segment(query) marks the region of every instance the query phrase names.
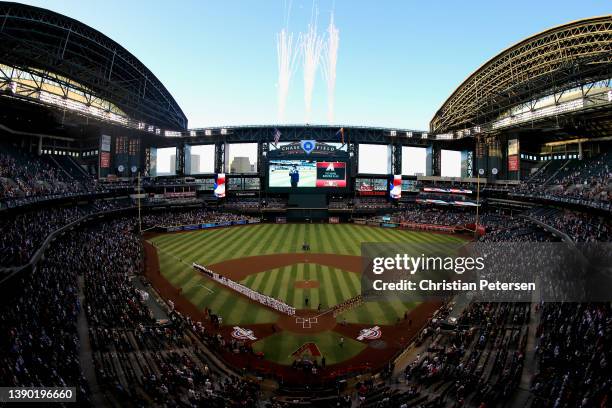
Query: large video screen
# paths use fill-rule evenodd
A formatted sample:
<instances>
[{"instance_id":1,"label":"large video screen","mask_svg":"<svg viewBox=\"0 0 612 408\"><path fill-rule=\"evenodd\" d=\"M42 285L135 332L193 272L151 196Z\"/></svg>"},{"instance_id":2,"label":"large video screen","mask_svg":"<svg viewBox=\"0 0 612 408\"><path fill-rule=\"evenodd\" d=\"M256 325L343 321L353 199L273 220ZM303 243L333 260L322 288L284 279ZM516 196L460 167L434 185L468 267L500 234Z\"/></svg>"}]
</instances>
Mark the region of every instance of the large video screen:
<instances>
[{"instance_id":1,"label":"large video screen","mask_svg":"<svg viewBox=\"0 0 612 408\"><path fill-rule=\"evenodd\" d=\"M441 177L461 177L461 151L445 150L441 150Z\"/></svg>"},{"instance_id":2,"label":"large video screen","mask_svg":"<svg viewBox=\"0 0 612 408\"><path fill-rule=\"evenodd\" d=\"M297 159L295 160L270 160L269 165L269 175L268 179L270 188L346 188L346 162L309 160L305 159Z\"/></svg>"},{"instance_id":3,"label":"large video screen","mask_svg":"<svg viewBox=\"0 0 612 408\"><path fill-rule=\"evenodd\" d=\"M411 146L402 146L402 175L411 176L426 175L426 161L427 155L426 148L415 147Z\"/></svg>"},{"instance_id":4,"label":"large video screen","mask_svg":"<svg viewBox=\"0 0 612 408\"><path fill-rule=\"evenodd\" d=\"M355 189L357 194L363 196L385 196L387 193L389 181L385 178L378 179L364 178L357 178L355 181Z\"/></svg>"}]
</instances>

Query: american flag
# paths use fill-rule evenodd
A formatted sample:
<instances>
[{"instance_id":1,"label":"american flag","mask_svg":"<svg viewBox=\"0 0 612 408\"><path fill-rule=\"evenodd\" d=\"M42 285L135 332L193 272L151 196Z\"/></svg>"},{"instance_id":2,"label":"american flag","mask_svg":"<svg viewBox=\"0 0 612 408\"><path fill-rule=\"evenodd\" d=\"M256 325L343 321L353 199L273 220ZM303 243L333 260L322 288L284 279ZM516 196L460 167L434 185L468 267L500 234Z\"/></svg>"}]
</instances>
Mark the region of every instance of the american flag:
<instances>
[{"instance_id":1,"label":"american flag","mask_svg":"<svg viewBox=\"0 0 612 408\"><path fill-rule=\"evenodd\" d=\"M341 142L343 144L345 143L344 134L344 128L342 127L336 132L336 136L340 136Z\"/></svg>"},{"instance_id":2,"label":"american flag","mask_svg":"<svg viewBox=\"0 0 612 408\"><path fill-rule=\"evenodd\" d=\"M274 134L274 144L278 144L279 140L280 142L281 132L277 129L275 129Z\"/></svg>"}]
</instances>

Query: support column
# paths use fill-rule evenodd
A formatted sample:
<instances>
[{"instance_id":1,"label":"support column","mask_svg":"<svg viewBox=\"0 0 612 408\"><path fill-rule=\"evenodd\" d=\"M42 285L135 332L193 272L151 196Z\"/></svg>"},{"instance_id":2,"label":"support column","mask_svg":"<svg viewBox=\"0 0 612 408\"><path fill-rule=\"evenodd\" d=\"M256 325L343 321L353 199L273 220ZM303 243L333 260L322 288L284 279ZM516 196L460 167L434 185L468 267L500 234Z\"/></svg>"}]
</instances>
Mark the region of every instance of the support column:
<instances>
[{"instance_id":1,"label":"support column","mask_svg":"<svg viewBox=\"0 0 612 408\"><path fill-rule=\"evenodd\" d=\"M501 170L502 161L502 157L500 143L499 139L494 136L490 136L487 141L488 147L488 169L487 174L490 180L497 180Z\"/></svg>"},{"instance_id":2,"label":"support column","mask_svg":"<svg viewBox=\"0 0 612 408\"><path fill-rule=\"evenodd\" d=\"M480 177L485 177L488 173L488 152L487 148L486 143L483 136L479 136L476 141L475 145L474 158L474 164L473 175Z\"/></svg>"}]
</instances>

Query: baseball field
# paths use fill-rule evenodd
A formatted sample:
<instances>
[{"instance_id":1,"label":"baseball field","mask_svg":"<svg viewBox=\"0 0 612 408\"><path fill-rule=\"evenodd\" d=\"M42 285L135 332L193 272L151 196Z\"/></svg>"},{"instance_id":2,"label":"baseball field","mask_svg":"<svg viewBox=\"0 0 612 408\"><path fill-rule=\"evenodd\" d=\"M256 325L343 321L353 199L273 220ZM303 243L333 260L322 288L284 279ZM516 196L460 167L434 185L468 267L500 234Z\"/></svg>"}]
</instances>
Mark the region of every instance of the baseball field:
<instances>
[{"instance_id":1,"label":"baseball field","mask_svg":"<svg viewBox=\"0 0 612 408\"><path fill-rule=\"evenodd\" d=\"M279 313L253 302L210 280L192 267L193 261L257 291L284 301L309 316L317 316L322 312L360 293L361 244L365 242L418 243L422 245L455 244L459 247L466 241L458 236L347 224L258 224L244 226L157 235L147 241L156 248L160 273L183 297L200 310L207 308L221 317L223 326L229 329L236 326L250 330L257 339L252 342L253 349L264 354L266 360L285 365L291 364L295 357L293 353L302 345L314 343L328 364L335 364L354 357L368 347L368 341L359 341L352 333L371 326L391 327L406 317L418 304L393 299L383 302L366 302L335 317L325 316L326 323L319 319L320 326L302 330L293 330L284 323L287 319ZM304 252L301 248L304 243L310 244L310 252Z\"/></svg>"}]
</instances>

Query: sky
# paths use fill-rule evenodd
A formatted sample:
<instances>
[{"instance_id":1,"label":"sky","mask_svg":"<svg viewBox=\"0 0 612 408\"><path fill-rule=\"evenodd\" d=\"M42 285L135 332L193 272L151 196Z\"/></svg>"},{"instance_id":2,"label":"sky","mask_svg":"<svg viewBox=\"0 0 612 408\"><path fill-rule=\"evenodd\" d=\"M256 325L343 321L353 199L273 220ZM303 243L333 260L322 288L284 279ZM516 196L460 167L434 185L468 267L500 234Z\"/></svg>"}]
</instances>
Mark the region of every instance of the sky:
<instances>
[{"instance_id":1,"label":"sky","mask_svg":"<svg viewBox=\"0 0 612 408\"><path fill-rule=\"evenodd\" d=\"M310 119L306 116L302 65L298 64L290 85L285 116L281 122L278 117L277 92L278 75L276 43L277 34L286 25L295 36L305 31L312 18L313 1L265 0L192 0L161 1L127 0L45 0L25 3L49 9L76 19L100 31L122 45L148 67L162 82L180 105L189 120L189 128L230 125L248 125L284 123L377 126L405 129L426 130L435 112L460 83L481 65L504 49L540 31L578 19L612 13L609 0L465 1L443 0L435 1L405 0L387 1L341 0L316 2L318 33L324 35L332 10L339 33L339 46L333 123L328 122L326 85L319 69L315 81Z\"/></svg>"}]
</instances>

